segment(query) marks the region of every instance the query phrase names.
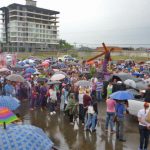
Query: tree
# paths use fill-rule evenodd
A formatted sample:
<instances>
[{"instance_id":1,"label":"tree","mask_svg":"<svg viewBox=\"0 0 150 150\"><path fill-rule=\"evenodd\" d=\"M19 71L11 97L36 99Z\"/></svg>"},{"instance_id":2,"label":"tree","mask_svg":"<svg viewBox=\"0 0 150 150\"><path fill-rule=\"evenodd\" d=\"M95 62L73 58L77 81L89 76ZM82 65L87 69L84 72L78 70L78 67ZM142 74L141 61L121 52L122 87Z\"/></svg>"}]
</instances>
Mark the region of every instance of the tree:
<instances>
[{"instance_id":1,"label":"tree","mask_svg":"<svg viewBox=\"0 0 150 150\"><path fill-rule=\"evenodd\" d=\"M59 42L58 48L62 50L68 50L73 48L73 45L72 45L67 42L65 41L67 40L62 40L62 38Z\"/></svg>"}]
</instances>

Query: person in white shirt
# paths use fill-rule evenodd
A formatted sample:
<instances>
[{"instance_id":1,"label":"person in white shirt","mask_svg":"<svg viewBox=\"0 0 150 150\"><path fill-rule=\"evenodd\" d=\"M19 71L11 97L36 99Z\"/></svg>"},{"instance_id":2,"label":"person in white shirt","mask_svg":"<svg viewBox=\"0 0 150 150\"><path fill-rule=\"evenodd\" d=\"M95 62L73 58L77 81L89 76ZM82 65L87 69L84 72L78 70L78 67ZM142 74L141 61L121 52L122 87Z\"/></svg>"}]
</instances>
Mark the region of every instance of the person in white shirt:
<instances>
[{"instance_id":1,"label":"person in white shirt","mask_svg":"<svg viewBox=\"0 0 150 150\"><path fill-rule=\"evenodd\" d=\"M50 115L56 114L55 108L57 100L56 90L55 89L53 84L49 90L50 100Z\"/></svg>"},{"instance_id":2,"label":"person in white shirt","mask_svg":"<svg viewBox=\"0 0 150 150\"><path fill-rule=\"evenodd\" d=\"M139 127L140 139L140 143L139 150L147 150L148 146L149 139L150 123L149 124L146 120L146 118L149 112L149 105L146 101L144 104L144 108L140 110L139 111L137 117L138 115Z\"/></svg>"},{"instance_id":3,"label":"person in white shirt","mask_svg":"<svg viewBox=\"0 0 150 150\"><path fill-rule=\"evenodd\" d=\"M83 101L84 91L82 87L79 88L79 93L78 97L79 101L79 118L82 122L82 125L84 125L84 112Z\"/></svg>"}]
</instances>

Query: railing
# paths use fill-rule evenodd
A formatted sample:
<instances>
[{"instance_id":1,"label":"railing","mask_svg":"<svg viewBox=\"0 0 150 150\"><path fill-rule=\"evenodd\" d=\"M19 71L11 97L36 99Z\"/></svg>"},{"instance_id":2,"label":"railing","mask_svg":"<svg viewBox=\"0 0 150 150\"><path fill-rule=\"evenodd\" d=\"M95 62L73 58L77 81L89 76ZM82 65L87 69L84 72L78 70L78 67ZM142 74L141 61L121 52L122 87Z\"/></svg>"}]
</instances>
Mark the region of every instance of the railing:
<instances>
[{"instance_id":1,"label":"railing","mask_svg":"<svg viewBox=\"0 0 150 150\"><path fill-rule=\"evenodd\" d=\"M43 20L44 21L56 23L60 23L59 22L55 20L45 19L39 18L28 16L14 15L8 16L11 17L9 18L16 17L29 19L30 18L35 20L39 20L42 21Z\"/></svg>"},{"instance_id":2,"label":"railing","mask_svg":"<svg viewBox=\"0 0 150 150\"><path fill-rule=\"evenodd\" d=\"M54 15L48 15L40 13L33 12L29 11L15 10L10 10L9 13L12 14L10 13L15 11L16 12L28 13L38 15L51 17L58 18L60 17L56 16L56 14Z\"/></svg>"},{"instance_id":3,"label":"railing","mask_svg":"<svg viewBox=\"0 0 150 150\"><path fill-rule=\"evenodd\" d=\"M18 22L23 23L33 24L40 25L50 25L50 24L39 23L27 21L14 20L9 22L11 23L12 22L17 23L15 22L20 23ZM56 25L51 25L52 28L53 27L60 27ZM16 26L17 26L17 25L16 24Z\"/></svg>"}]
</instances>

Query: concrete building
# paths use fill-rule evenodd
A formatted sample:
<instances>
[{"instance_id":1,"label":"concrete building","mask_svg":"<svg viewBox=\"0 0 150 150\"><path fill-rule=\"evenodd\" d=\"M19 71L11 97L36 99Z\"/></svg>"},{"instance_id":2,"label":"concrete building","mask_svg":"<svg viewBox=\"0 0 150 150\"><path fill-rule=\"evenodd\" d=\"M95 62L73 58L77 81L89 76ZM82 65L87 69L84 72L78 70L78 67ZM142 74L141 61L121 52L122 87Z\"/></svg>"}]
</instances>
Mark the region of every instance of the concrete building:
<instances>
[{"instance_id":1,"label":"concrete building","mask_svg":"<svg viewBox=\"0 0 150 150\"><path fill-rule=\"evenodd\" d=\"M1 19L0 25L1 23L1 30L0 41L2 46L3 52L4 50L15 51L26 51L49 50L55 47L58 43L58 16L56 16L60 13L57 11L49 10L37 7L36 6L36 1L30 0L26 0L26 5L16 4L17 3L12 4L7 7L4 7L0 8L0 12L1 16L0 21Z\"/></svg>"}]
</instances>

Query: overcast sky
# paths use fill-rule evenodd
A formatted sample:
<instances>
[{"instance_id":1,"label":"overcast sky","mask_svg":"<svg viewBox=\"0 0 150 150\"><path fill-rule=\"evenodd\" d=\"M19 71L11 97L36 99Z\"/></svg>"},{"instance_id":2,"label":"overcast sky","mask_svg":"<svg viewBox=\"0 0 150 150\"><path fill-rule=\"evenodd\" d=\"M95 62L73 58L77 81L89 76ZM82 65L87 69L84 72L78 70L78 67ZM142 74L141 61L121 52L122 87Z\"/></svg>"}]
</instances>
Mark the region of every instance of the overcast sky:
<instances>
[{"instance_id":1,"label":"overcast sky","mask_svg":"<svg viewBox=\"0 0 150 150\"><path fill-rule=\"evenodd\" d=\"M37 6L40 7L53 10L60 11L59 19L60 23L59 24L60 38L68 41L68 42L81 44L88 45L92 44L96 46L101 44L103 41L107 44L140 44L144 43L146 44L150 44L150 0L37 0ZM12 2L16 3L25 4L25 0L0 0L0 6L6 6L12 3Z\"/></svg>"}]
</instances>

